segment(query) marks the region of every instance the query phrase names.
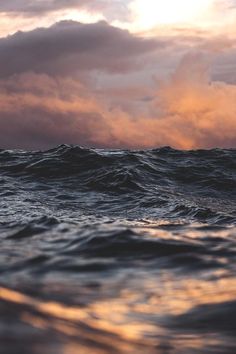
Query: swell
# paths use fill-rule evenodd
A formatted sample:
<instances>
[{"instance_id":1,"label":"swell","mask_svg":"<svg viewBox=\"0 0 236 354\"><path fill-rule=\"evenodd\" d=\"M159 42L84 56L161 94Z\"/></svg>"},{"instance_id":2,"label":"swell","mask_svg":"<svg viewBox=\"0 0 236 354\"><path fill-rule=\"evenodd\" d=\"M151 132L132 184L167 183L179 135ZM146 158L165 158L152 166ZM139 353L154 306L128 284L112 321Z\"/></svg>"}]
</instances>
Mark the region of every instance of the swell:
<instances>
[{"instance_id":1,"label":"swell","mask_svg":"<svg viewBox=\"0 0 236 354\"><path fill-rule=\"evenodd\" d=\"M54 149L34 152L0 150L0 229L1 239L0 262L0 306L2 334L0 340L4 353L15 354L16 345L21 353L52 352L58 352L62 344L61 340L70 343L73 338L76 348L73 352L90 353L101 347L103 353L160 353L168 352L179 353L235 353L235 321L229 319L235 316L235 264L236 254L235 231L236 211L236 150L179 151L168 148L139 151L101 150L62 145Z\"/></svg>"},{"instance_id":2,"label":"swell","mask_svg":"<svg viewBox=\"0 0 236 354\"><path fill-rule=\"evenodd\" d=\"M11 187L12 181L22 183L22 188L27 183L34 183L34 190L48 189L60 198L67 200L73 199L75 193L93 193L93 200L100 193L104 195L103 208L106 204L106 198L113 196L116 202L116 208L134 210L142 212L145 208L149 212L159 211L159 216L196 219L200 221L231 223L235 221L236 213L234 206L236 197L236 150L215 149L211 150L183 151L175 150L169 147L157 149L140 151L89 149L73 146L62 145L56 148L46 151L37 151L33 152L0 150L0 191L1 195L11 194ZM110 199L106 212L112 209L112 204ZM95 204L96 211L101 207Z\"/></svg>"},{"instance_id":3,"label":"swell","mask_svg":"<svg viewBox=\"0 0 236 354\"><path fill-rule=\"evenodd\" d=\"M9 257L6 263L0 261L0 273L9 275L16 272L25 271L40 274L52 272L97 272L116 269L124 266L138 268L143 266L143 262L153 268L169 268L184 270L188 272L215 269L233 270L236 257L236 252L234 234L236 228L202 226L186 224L166 223L158 225L145 223L137 223L130 227L113 223L105 224L88 223L83 225L79 224L60 223L59 219L47 216L20 224L16 222L11 227L1 231L2 246L1 255L8 254L13 250L18 250L13 260Z\"/></svg>"},{"instance_id":4,"label":"swell","mask_svg":"<svg viewBox=\"0 0 236 354\"><path fill-rule=\"evenodd\" d=\"M126 179L129 186L129 181L136 182L146 180L146 184L153 182L153 177L159 184L172 183L177 183L199 187L232 192L236 184L235 176L236 168L236 149L226 150L220 149L188 151L179 151L168 147L158 149L142 151L132 151L87 149L76 146L61 145L57 148L42 152L40 151L32 152L0 150L0 160L1 164L0 171L5 174L12 174L22 176L29 176L59 179L65 177L72 177L76 175L89 179L89 177L94 178L94 182L108 184L121 179Z\"/></svg>"}]
</instances>

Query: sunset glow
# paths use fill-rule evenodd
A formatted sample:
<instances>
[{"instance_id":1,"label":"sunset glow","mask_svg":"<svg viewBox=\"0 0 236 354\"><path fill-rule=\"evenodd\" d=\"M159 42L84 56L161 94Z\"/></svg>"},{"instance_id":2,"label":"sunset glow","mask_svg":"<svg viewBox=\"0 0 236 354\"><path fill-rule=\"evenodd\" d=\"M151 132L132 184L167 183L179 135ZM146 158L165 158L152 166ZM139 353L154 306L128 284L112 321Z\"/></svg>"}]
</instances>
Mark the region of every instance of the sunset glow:
<instances>
[{"instance_id":1,"label":"sunset glow","mask_svg":"<svg viewBox=\"0 0 236 354\"><path fill-rule=\"evenodd\" d=\"M165 354L187 354L200 353L235 354L236 284L236 75L236 0L1 0L0 5L0 316L0 354Z\"/></svg>"},{"instance_id":2,"label":"sunset glow","mask_svg":"<svg viewBox=\"0 0 236 354\"><path fill-rule=\"evenodd\" d=\"M143 0L108 2L91 0L87 2L81 1L71 3L68 8L65 2L57 3L57 7L51 7L51 2L32 4L30 8L21 0L14 10L10 5L5 4L0 17L4 18L0 31L8 31L8 35L0 41L0 114L8 119L0 119L0 132L3 144L10 147L11 139L6 133L13 127L17 127L19 120L22 124L16 130L17 139L12 137L13 147L35 148L50 147L52 141L58 143L62 141L106 147L148 148L165 145L183 149L233 146L236 138L235 112L236 76L234 31L230 30L236 10L229 1L204 0L194 1L186 0L172 1ZM40 139L25 138L25 126L31 127L31 133ZM224 13L220 28L214 23L221 12ZM64 117L59 125L54 123L58 116ZM36 26L34 20L38 11L41 15ZM42 109L44 119L40 119ZM43 136L47 130L47 139Z\"/></svg>"},{"instance_id":3,"label":"sunset glow","mask_svg":"<svg viewBox=\"0 0 236 354\"><path fill-rule=\"evenodd\" d=\"M181 0L177 1L169 0L161 1L163 0L137 0L132 3L130 7L132 11L134 17L134 21L137 27L144 29L149 29L161 25L170 24L174 25L183 23L185 24L189 24L192 26L197 25L201 25L201 23L208 14L213 4L214 0Z\"/></svg>"}]
</instances>

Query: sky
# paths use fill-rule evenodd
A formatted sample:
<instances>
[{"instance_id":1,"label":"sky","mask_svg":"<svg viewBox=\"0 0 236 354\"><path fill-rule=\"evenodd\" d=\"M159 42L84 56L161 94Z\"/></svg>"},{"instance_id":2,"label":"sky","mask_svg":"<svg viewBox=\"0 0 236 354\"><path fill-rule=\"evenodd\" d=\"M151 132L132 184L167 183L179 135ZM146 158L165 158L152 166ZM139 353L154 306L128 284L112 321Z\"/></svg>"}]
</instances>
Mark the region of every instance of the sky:
<instances>
[{"instance_id":1,"label":"sky","mask_svg":"<svg viewBox=\"0 0 236 354\"><path fill-rule=\"evenodd\" d=\"M76 144L84 146L103 148L130 148L139 149L166 146L181 149L216 148L236 148L236 0L44 0L10 0L0 2L0 148L47 149L60 144Z\"/></svg>"}]
</instances>

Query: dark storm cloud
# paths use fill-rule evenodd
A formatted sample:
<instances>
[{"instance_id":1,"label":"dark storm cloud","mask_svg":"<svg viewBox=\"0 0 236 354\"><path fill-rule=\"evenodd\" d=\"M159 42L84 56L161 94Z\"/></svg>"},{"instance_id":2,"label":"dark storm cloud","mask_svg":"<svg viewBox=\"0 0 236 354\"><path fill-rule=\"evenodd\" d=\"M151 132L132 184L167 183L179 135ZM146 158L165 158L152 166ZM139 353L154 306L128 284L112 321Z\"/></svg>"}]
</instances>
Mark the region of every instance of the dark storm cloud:
<instances>
[{"instance_id":1,"label":"dark storm cloud","mask_svg":"<svg viewBox=\"0 0 236 354\"><path fill-rule=\"evenodd\" d=\"M127 70L134 69L137 65L140 59L152 52L167 45L155 39L145 39L134 36L127 31L116 28L109 25L105 22L101 22L94 24L81 24L77 22L69 21L64 21L54 25L49 28L36 29L29 32L19 32L14 35L0 39L0 77L2 78L28 71L33 71L39 73L46 73L50 75L72 75L76 72L96 69L111 72L123 72Z\"/></svg>"}]
</instances>

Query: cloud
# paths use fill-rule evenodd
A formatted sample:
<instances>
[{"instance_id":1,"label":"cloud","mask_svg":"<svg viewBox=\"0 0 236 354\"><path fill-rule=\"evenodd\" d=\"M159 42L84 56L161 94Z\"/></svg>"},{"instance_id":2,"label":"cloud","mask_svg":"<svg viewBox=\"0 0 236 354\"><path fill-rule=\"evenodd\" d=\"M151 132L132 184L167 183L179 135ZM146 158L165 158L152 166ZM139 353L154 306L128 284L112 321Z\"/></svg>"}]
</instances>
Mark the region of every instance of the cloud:
<instances>
[{"instance_id":1,"label":"cloud","mask_svg":"<svg viewBox=\"0 0 236 354\"><path fill-rule=\"evenodd\" d=\"M103 14L106 19L115 20L127 20L130 15L128 5L131 0L65 0L35 0L31 1L27 0L12 0L10 1L1 1L0 6L0 13L8 14L13 16L36 17L65 10L70 10L87 11L91 13L99 13Z\"/></svg>"},{"instance_id":2,"label":"cloud","mask_svg":"<svg viewBox=\"0 0 236 354\"><path fill-rule=\"evenodd\" d=\"M97 10L102 10L107 7L110 1L104 0L42 0L36 0L32 1L26 0L13 0L9 2L1 2L0 7L0 12L8 13L6 12L15 13L19 13L27 15L38 15L41 13L60 10L60 9L75 8L79 9L84 8L92 9ZM121 5L123 3L120 1L113 2L117 5Z\"/></svg>"},{"instance_id":3,"label":"cloud","mask_svg":"<svg viewBox=\"0 0 236 354\"><path fill-rule=\"evenodd\" d=\"M194 53L188 55L183 59L178 68L169 81L164 83L160 89L156 97L155 108L159 107L161 111L161 117L160 124L165 132L169 130L173 145L182 148L191 148L236 147L236 85L231 85L221 82L217 82L211 81L209 71L209 65L208 61L204 55L200 53Z\"/></svg>"},{"instance_id":4,"label":"cloud","mask_svg":"<svg viewBox=\"0 0 236 354\"><path fill-rule=\"evenodd\" d=\"M106 20L108 22L137 33L146 29L152 27L151 32L156 30L165 35L167 31L176 30L176 24L172 23L161 28L160 23L163 19L163 8L167 16L173 17L176 13L180 13L181 17L186 8L179 0L179 5L175 12L169 15L168 6L158 6L154 0L142 1L142 7L140 11L141 22L135 14L140 0L12 0L10 1L0 1L0 36L13 33L19 30L29 30L39 26L48 26L57 21L66 20L78 20L84 22L94 22L100 20ZM235 30L235 23L236 5L235 0L207 0L204 4L208 11L202 11L197 21L190 20L188 13L186 15L189 21L188 30L195 29L206 29L213 33L224 33ZM190 6L191 11L195 17L197 11ZM143 16L146 18L144 27L141 23ZM150 15L145 11L150 8ZM171 0L174 6L175 0Z\"/></svg>"},{"instance_id":5,"label":"cloud","mask_svg":"<svg viewBox=\"0 0 236 354\"><path fill-rule=\"evenodd\" d=\"M98 145L102 142L109 141L110 137L109 126L105 121L110 115L107 109L103 106L88 92L86 88L77 81L65 78L57 79L52 78L46 75L40 75L29 73L15 76L6 80L1 80L0 91L0 139L2 147L15 148L45 148L59 144L62 142L86 145Z\"/></svg>"},{"instance_id":6,"label":"cloud","mask_svg":"<svg viewBox=\"0 0 236 354\"><path fill-rule=\"evenodd\" d=\"M172 37L144 38L102 22L91 24L83 24L71 21L64 21L47 28L40 28L27 32L22 32L0 39L0 148L9 148L44 149L63 143L100 147L149 148L166 145L182 149L220 147L236 147L236 78L232 73L235 66L235 40L223 36L209 38L200 33L194 32L189 35L184 31ZM163 79L170 71L174 71L167 80ZM216 82L216 78L227 82ZM175 70L183 54L183 59ZM213 59L213 67L209 59Z\"/></svg>"},{"instance_id":7,"label":"cloud","mask_svg":"<svg viewBox=\"0 0 236 354\"><path fill-rule=\"evenodd\" d=\"M42 28L27 32L19 32L14 35L0 39L0 78L22 73L26 71L33 71L37 73L46 73L50 75L73 75L77 72L93 70L99 70L111 72L123 72L134 69L138 65L139 61L143 56L165 47L166 43L153 39L145 39L135 36L124 30L109 25L105 22L100 22L92 24L81 24L77 22L69 21L64 21L54 25L49 28Z\"/></svg>"},{"instance_id":8,"label":"cloud","mask_svg":"<svg viewBox=\"0 0 236 354\"><path fill-rule=\"evenodd\" d=\"M147 102L147 114L133 114L118 107L111 108L109 104L101 100L81 83L72 79L64 78L53 78L46 75L32 74L22 74L1 81L0 90L0 134L1 148L25 148L30 149L47 148L63 143L78 144L88 146L103 147L148 148L167 145L182 149L224 147L228 148L236 146L236 85L230 85L225 83L211 82L207 63L201 54L192 54L185 57L178 68L169 79L161 84L153 94L153 99Z\"/></svg>"}]
</instances>

